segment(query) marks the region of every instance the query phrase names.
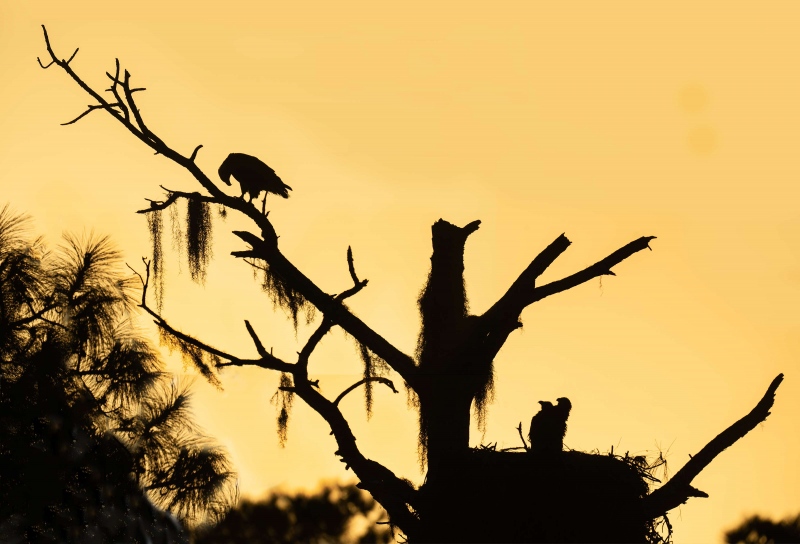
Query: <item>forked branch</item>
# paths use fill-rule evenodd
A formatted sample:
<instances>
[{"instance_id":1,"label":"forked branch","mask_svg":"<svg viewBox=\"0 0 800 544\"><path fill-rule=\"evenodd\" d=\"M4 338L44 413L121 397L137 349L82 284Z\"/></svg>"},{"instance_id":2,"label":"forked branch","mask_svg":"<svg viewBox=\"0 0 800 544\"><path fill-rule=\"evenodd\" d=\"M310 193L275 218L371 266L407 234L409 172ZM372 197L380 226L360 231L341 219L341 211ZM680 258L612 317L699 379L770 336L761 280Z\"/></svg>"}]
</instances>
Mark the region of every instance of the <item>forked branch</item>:
<instances>
[{"instance_id":1,"label":"forked branch","mask_svg":"<svg viewBox=\"0 0 800 544\"><path fill-rule=\"evenodd\" d=\"M131 268L142 282L143 291L141 307L153 317L160 328L169 334L197 348L227 361L216 364L217 368L229 366L257 366L290 373L294 376L294 387L285 388L296 394L324 418L329 425L339 448L337 453L348 468L352 468L361 481L359 486L369 491L386 509L393 521L408 534L414 534L419 521L410 507L417 493L411 485L399 478L384 466L363 456L357 446L352 430L338 407L338 402L350 391L367 381L362 380L344 392L333 403L313 388L318 384L307 379L308 357L321 339L332 327L331 320L325 319L298 356L298 363L294 364L284 362L267 351L249 321L244 322L261 358L257 360L239 358L211 346L173 328L157 313L146 305L146 295L150 272L149 262L144 258L145 268L144 275ZM366 280L361 280L350 290L337 296L342 299L352 296L366 285ZM392 382L385 378L374 378L371 380L384 383L397 393ZM348 252L349 267L353 272L352 253Z\"/></svg>"},{"instance_id":2,"label":"forked branch","mask_svg":"<svg viewBox=\"0 0 800 544\"><path fill-rule=\"evenodd\" d=\"M563 233L538 255L520 275L506 292L481 318L488 327L501 322L516 322L523 309L529 305L548 296L564 291L603 275L615 275L612 268L634 254L646 248L650 250L649 243L655 236L642 237L626 245L587 268L565 278L538 287L534 284L538 278L572 243Z\"/></svg>"},{"instance_id":3,"label":"forked branch","mask_svg":"<svg viewBox=\"0 0 800 544\"><path fill-rule=\"evenodd\" d=\"M624 246L598 262L568 277L535 288L525 301L526 305L531 304L546 297L569 289L603 275L615 275L612 268L634 254L645 249L650 249L649 242L657 237L653 236L645 236L633 241Z\"/></svg>"},{"instance_id":4,"label":"forked branch","mask_svg":"<svg viewBox=\"0 0 800 544\"><path fill-rule=\"evenodd\" d=\"M481 355L485 360L492 360L502 347L511 333L523 325L519 320L522 311L531 304L553 294L564 291L603 275L614 275L612 268L637 252L649 247L649 242L656 237L642 237L624 246L603 259L581 271L562 279L538 287L534 284L539 277L572 243L563 233L540 253L532 261L497 302L479 318L478 323L470 342L470 350Z\"/></svg>"},{"instance_id":5,"label":"forked branch","mask_svg":"<svg viewBox=\"0 0 800 544\"><path fill-rule=\"evenodd\" d=\"M335 322L326 316L318 327L311 336L299 354L298 359L298 365L304 374L299 378L307 380L307 374L310 355L322 339L331 329L334 326ZM348 268L352 279L354 283L353 287L333 297L335 300L340 302L358 293L368 284L368 280L359 280L355 271L354 262L351 248L348 246L347 255ZM261 241L250 233L234 231L238 235L244 240L251 244L255 249Z\"/></svg>"},{"instance_id":6,"label":"forked branch","mask_svg":"<svg viewBox=\"0 0 800 544\"><path fill-rule=\"evenodd\" d=\"M151 205L147 208L139 210L135 213L145 214L160 210L166 209L167 208L181 198L203 202L215 203L219 200L215 197L209 196L196 192L187 192L171 190L163 186L159 186L167 193L167 197L165 200L161 201L146 199Z\"/></svg>"}]
</instances>

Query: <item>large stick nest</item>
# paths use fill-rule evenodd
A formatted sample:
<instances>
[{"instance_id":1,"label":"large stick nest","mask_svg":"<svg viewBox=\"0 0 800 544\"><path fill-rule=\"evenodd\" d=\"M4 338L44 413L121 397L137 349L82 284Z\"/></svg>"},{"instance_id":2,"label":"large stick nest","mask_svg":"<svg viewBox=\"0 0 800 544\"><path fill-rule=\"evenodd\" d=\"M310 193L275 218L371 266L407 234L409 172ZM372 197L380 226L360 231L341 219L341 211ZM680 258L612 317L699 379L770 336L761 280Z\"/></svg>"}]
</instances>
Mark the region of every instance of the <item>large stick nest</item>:
<instances>
[{"instance_id":1,"label":"large stick nest","mask_svg":"<svg viewBox=\"0 0 800 544\"><path fill-rule=\"evenodd\" d=\"M425 533L437 541L448 542L658 542L670 539L668 535L661 537L656 530L656 520L646 520L642 514L641 501L649 492L649 484L655 480L651 474L653 467L640 458L569 451L557 453L504 452L487 449L474 449L460 459L453 459L446 471L428 479L421 489L420 513L422 520L433 520L429 528L441 527L440 534ZM442 523L442 519L451 519L453 523Z\"/></svg>"}]
</instances>

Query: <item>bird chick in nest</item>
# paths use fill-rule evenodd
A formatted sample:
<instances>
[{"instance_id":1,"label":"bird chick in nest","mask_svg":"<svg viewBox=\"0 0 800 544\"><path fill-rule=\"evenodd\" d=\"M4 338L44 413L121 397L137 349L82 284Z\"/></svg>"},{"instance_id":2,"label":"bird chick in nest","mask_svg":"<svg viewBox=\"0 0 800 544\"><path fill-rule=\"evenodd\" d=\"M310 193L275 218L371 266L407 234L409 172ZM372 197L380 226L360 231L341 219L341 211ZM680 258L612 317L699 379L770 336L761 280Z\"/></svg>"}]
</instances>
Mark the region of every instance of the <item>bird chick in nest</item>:
<instances>
[{"instance_id":1,"label":"bird chick in nest","mask_svg":"<svg viewBox=\"0 0 800 544\"><path fill-rule=\"evenodd\" d=\"M563 441L567 427L567 421L571 408L571 402L566 397L558 398L556 406L548 401L538 401L542 409L532 417L528 438L531 444L531 452L560 452L563 448Z\"/></svg>"}]
</instances>

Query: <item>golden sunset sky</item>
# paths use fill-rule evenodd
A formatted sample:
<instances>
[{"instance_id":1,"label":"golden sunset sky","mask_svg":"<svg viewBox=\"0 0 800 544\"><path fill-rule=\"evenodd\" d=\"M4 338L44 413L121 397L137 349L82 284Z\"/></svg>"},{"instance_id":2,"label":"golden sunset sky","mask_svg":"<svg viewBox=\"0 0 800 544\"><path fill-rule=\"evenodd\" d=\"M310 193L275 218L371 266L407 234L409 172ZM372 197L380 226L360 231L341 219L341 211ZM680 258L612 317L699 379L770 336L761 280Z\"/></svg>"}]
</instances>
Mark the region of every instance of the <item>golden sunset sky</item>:
<instances>
[{"instance_id":1,"label":"golden sunset sky","mask_svg":"<svg viewBox=\"0 0 800 544\"><path fill-rule=\"evenodd\" d=\"M185 154L203 143L197 162L212 177L229 151L258 155L295 189L289 201L273 197L267 201L283 252L324 289L335 294L351 285L344 255L352 245L358 273L371 283L349 303L357 314L406 353L413 353L419 323L416 301L429 268L431 224L441 217L460 226L479 218L482 226L467 242L466 283L473 313L485 312L537 253L564 231L574 243L542 279L554 280L585 267L641 235L656 235L652 252L639 253L615 268L616 277L606 277L530 306L495 362L497 387L485 434L474 428L471 442L518 446L517 423L529 421L540 400L568 396L574 404L565 444L574 449L666 455L672 474L707 442L753 407L779 371L786 374L770 419L714 461L694 482L711 497L693 500L671 515L677 543L716 542L747 513L782 517L800 511L800 364L800 39L800 4L793 2L536 2L200 1L145 0L129 3L4 0L0 5L0 202L33 216L36 229L54 246L64 231L109 234L134 268L150 250L145 218L134 213L164 194L159 187L196 190L189 174L151 151L101 111L73 126L58 126L82 112L91 99L56 67L43 72L35 61L46 56L40 25L46 24L57 55L66 58L80 46L72 67L96 88L105 88L116 56L146 91L137 95L147 125L172 147ZM310 489L322 478L352 479L334 455L335 443L321 417L295 402L286 449L278 447L273 404L278 374L256 369L230 369L222 374L223 391L213 389L173 357L166 357L172 369L194 380L194 411L202 427L231 452L243 495L257 497L277 487ZM242 320L249 319L276 355L292 362L313 328L293 330L284 313L261 294L248 267L228 254L245 246L229 232L249 225L231 216L215 223L213 263L205 287L193 284L175 252L169 254L165 316L174 326L243 357L257 355ZM351 394L342 404L364 454L421 484L416 452L416 416L402 395L376 387L375 415L366 422L362 396ZM311 374L330 398L358 379L360 364L352 341L335 329L312 357Z\"/></svg>"}]
</instances>

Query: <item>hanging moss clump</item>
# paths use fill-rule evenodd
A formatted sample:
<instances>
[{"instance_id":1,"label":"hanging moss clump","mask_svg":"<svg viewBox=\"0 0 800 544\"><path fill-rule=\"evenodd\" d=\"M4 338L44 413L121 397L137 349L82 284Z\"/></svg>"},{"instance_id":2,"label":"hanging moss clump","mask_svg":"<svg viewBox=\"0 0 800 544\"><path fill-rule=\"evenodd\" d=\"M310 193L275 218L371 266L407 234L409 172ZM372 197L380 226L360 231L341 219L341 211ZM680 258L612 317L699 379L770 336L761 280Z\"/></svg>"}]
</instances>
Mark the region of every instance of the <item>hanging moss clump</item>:
<instances>
[{"instance_id":1,"label":"hanging moss clump","mask_svg":"<svg viewBox=\"0 0 800 544\"><path fill-rule=\"evenodd\" d=\"M371 419L373 402L373 383L369 378L378 377L383 377L387 375L389 371L389 367L387 363L369 350L364 344L358 342L359 352L360 356L364 365L364 371L363 376L365 380L364 386L365 396L365 404L367 419Z\"/></svg>"},{"instance_id":2,"label":"hanging moss clump","mask_svg":"<svg viewBox=\"0 0 800 544\"><path fill-rule=\"evenodd\" d=\"M151 247L152 251L151 266L157 308L159 312L163 309L164 288L164 277L163 256L162 237L163 225L161 213L162 210L158 209L147 213L148 228L150 233Z\"/></svg>"},{"instance_id":3,"label":"hanging moss clump","mask_svg":"<svg viewBox=\"0 0 800 544\"><path fill-rule=\"evenodd\" d=\"M212 224L210 211L208 203L194 198L189 198L187 206L187 227L186 231L187 251L190 275L192 280L202 285L206 278L206 269L212 255L211 247L212 235Z\"/></svg>"},{"instance_id":4,"label":"hanging moss clump","mask_svg":"<svg viewBox=\"0 0 800 544\"><path fill-rule=\"evenodd\" d=\"M171 354L175 349L180 353L185 363L192 364L210 384L221 390L221 384L214 371L222 361L219 357L183 340L161 327L159 327L159 338L160 344L168 347Z\"/></svg>"},{"instance_id":5,"label":"hanging moss clump","mask_svg":"<svg viewBox=\"0 0 800 544\"><path fill-rule=\"evenodd\" d=\"M283 372L281 375L278 389L271 399L272 403L280 406L279 413L277 419L277 428L279 443L281 447L285 447L286 442L288 438L288 423L293 402L294 392L286 389L293 387L293 381L289 374Z\"/></svg>"},{"instance_id":6,"label":"hanging moss clump","mask_svg":"<svg viewBox=\"0 0 800 544\"><path fill-rule=\"evenodd\" d=\"M170 212L170 220L172 239L172 250L175 251L178 256L177 260L180 272L181 263L185 249L186 242L180 215L180 208L176 205L174 205L169 208Z\"/></svg>"},{"instance_id":7,"label":"hanging moss clump","mask_svg":"<svg viewBox=\"0 0 800 544\"><path fill-rule=\"evenodd\" d=\"M295 290L277 273L271 270L269 266L265 263L251 264L255 267L254 274L257 273L255 269L260 270L262 274L261 279L261 288L271 299L274 307L279 307L288 312L292 320L295 333L298 329L299 319L299 313L302 311L305 315L306 324L310 324L313 320L315 316L315 307L299 292Z\"/></svg>"},{"instance_id":8,"label":"hanging moss clump","mask_svg":"<svg viewBox=\"0 0 800 544\"><path fill-rule=\"evenodd\" d=\"M486 421L488 410L488 406L494 401L494 384L493 361L489 364L488 372L484 375L475 377L480 384L480 386L474 398L475 415L479 432L485 433L486 429Z\"/></svg>"}]
</instances>

